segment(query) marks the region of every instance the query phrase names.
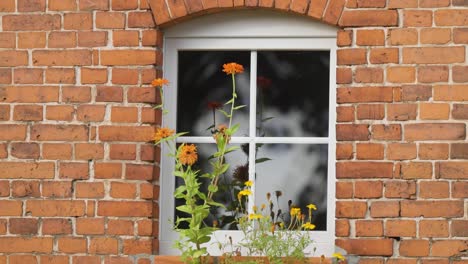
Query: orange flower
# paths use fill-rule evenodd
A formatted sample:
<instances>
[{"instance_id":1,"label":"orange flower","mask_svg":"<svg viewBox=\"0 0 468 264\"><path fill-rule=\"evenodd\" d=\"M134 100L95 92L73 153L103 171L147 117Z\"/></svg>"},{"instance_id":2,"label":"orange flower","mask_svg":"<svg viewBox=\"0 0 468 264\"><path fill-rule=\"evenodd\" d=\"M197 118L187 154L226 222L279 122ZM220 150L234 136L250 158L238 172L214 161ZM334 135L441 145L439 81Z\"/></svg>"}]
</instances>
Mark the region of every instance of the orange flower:
<instances>
[{"instance_id":1,"label":"orange flower","mask_svg":"<svg viewBox=\"0 0 468 264\"><path fill-rule=\"evenodd\" d=\"M159 78L155 79L151 82L152 86L157 87L163 87L161 86L166 85L170 82L167 79Z\"/></svg>"},{"instance_id":2,"label":"orange flower","mask_svg":"<svg viewBox=\"0 0 468 264\"><path fill-rule=\"evenodd\" d=\"M180 162L184 165L188 165L190 166L194 164L197 160L198 158L196 146L194 144L186 145L185 144L181 146L181 149L178 155L178 158Z\"/></svg>"},{"instance_id":3,"label":"orange flower","mask_svg":"<svg viewBox=\"0 0 468 264\"><path fill-rule=\"evenodd\" d=\"M221 108L223 105L222 103L214 101L211 101L207 103L207 105L208 109L213 110Z\"/></svg>"},{"instance_id":4,"label":"orange flower","mask_svg":"<svg viewBox=\"0 0 468 264\"><path fill-rule=\"evenodd\" d=\"M223 65L223 72L224 72L229 75L230 74L242 73L244 70L243 66L239 64L232 62Z\"/></svg>"},{"instance_id":5,"label":"orange flower","mask_svg":"<svg viewBox=\"0 0 468 264\"><path fill-rule=\"evenodd\" d=\"M155 134L154 139L157 142L161 140L161 139L169 137L173 135L175 131L171 129L164 127L157 129Z\"/></svg>"}]
</instances>

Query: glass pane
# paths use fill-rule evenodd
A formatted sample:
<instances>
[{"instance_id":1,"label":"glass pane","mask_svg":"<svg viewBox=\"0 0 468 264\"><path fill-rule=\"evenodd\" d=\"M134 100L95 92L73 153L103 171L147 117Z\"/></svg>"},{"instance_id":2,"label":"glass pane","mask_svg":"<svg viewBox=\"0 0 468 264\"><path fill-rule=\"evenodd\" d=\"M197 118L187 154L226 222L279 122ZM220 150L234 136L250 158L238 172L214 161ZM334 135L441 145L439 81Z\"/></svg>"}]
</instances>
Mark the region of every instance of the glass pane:
<instances>
[{"instance_id":1,"label":"glass pane","mask_svg":"<svg viewBox=\"0 0 468 264\"><path fill-rule=\"evenodd\" d=\"M244 185L243 183L248 180L248 145L241 146L237 144L232 144L232 146L237 146L241 149L228 153L225 157L225 162L230 164L228 171L219 178L219 190L213 198L217 202L224 204L226 209L220 208L214 209L206 220L206 223L211 226L215 220L218 222L218 227L222 229L231 230L237 229L237 226L232 224L238 204L237 195ZM204 173L213 171L210 163L216 160L208 158L216 152L216 144L197 144L198 160L192 167L193 170L201 170L199 176ZM202 191L206 193L209 182L207 178L200 178L202 185ZM183 184L183 180L179 177L176 177L176 188ZM185 203L180 199L175 199L175 205L176 207ZM183 217L183 213L176 210L174 220L178 217Z\"/></svg>"},{"instance_id":2,"label":"glass pane","mask_svg":"<svg viewBox=\"0 0 468 264\"><path fill-rule=\"evenodd\" d=\"M291 199L291 206L295 206L300 207L302 212L307 215L308 210L306 206L311 203L317 205L317 211L313 211L312 223L316 224L316 230L326 230L327 198L327 186L328 146L324 145L288 144L266 144L262 145L257 145L258 149L256 159L267 158L272 159L261 163L257 163L256 168L255 195L255 203L260 209L262 204L269 205L266 193L271 193L274 207L273 210L276 217L279 208L281 210L280 217L287 222L289 218L289 214L290 207L287 202ZM278 190L282 195L277 197Z\"/></svg>"},{"instance_id":3,"label":"glass pane","mask_svg":"<svg viewBox=\"0 0 468 264\"><path fill-rule=\"evenodd\" d=\"M328 51L259 51L258 56L257 99L257 135L272 137L328 137L329 97L329 63L330 59Z\"/></svg>"},{"instance_id":4,"label":"glass pane","mask_svg":"<svg viewBox=\"0 0 468 264\"><path fill-rule=\"evenodd\" d=\"M209 127L213 125L226 124L228 119L220 112L212 109L215 105L219 103L224 111L229 112L231 108L227 105L223 105L232 97L232 78L226 75L222 70L222 65L231 62L236 62L244 66L244 73L236 75L236 89L238 97L236 100L236 105L249 105L250 61L250 51L179 51L178 56L178 97L177 120L177 132L189 132L189 136L211 136ZM233 124L239 123L242 126L236 134L238 136L247 136L249 129L249 107L238 110L234 116Z\"/></svg>"}]
</instances>

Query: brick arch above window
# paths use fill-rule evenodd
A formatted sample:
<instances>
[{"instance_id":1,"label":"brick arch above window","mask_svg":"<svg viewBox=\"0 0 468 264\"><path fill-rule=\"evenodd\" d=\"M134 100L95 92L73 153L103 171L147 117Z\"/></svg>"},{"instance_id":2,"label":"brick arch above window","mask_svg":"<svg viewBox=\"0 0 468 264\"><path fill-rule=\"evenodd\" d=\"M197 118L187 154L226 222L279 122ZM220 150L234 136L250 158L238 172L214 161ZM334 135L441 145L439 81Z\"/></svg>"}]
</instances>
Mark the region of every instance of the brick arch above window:
<instances>
[{"instance_id":1,"label":"brick arch above window","mask_svg":"<svg viewBox=\"0 0 468 264\"><path fill-rule=\"evenodd\" d=\"M345 6L346 0L184 0L147 0L151 8L155 21L158 26L166 26L176 23L180 21L208 13L214 13L228 10L248 8L261 8L286 12L309 17L313 19L322 21L327 24L335 25L348 24L346 21L340 21ZM398 19L395 13L395 21Z\"/></svg>"}]
</instances>

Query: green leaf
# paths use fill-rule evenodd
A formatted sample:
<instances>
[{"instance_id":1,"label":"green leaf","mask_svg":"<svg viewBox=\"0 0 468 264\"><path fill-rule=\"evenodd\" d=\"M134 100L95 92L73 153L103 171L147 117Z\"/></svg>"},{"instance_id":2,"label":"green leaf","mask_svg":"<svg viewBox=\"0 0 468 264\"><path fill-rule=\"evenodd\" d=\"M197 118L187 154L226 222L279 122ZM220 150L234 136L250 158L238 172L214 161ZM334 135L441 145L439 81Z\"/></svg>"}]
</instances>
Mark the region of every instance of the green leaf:
<instances>
[{"instance_id":1,"label":"green leaf","mask_svg":"<svg viewBox=\"0 0 468 264\"><path fill-rule=\"evenodd\" d=\"M235 107L232 109L237 110L241 109L247 106L245 105L240 105Z\"/></svg>"},{"instance_id":2,"label":"green leaf","mask_svg":"<svg viewBox=\"0 0 468 264\"><path fill-rule=\"evenodd\" d=\"M255 163L258 163L256 164L261 163L268 161L273 159L267 158L258 158L260 159L256 159Z\"/></svg>"},{"instance_id":3,"label":"green leaf","mask_svg":"<svg viewBox=\"0 0 468 264\"><path fill-rule=\"evenodd\" d=\"M225 154L232 152L241 148L237 146L232 146L234 147L229 147L225 152Z\"/></svg>"},{"instance_id":4,"label":"green leaf","mask_svg":"<svg viewBox=\"0 0 468 264\"><path fill-rule=\"evenodd\" d=\"M237 132L240 127L240 125L238 124L233 125L229 130L228 128L227 133L228 135L232 135L236 132Z\"/></svg>"},{"instance_id":5,"label":"green leaf","mask_svg":"<svg viewBox=\"0 0 468 264\"><path fill-rule=\"evenodd\" d=\"M265 122L274 118L275 117L268 117L263 119L260 121Z\"/></svg>"},{"instance_id":6,"label":"green leaf","mask_svg":"<svg viewBox=\"0 0 468 264\"><path fill-rule=\"evenodd\" d=\"M191 206L185 205L180 205L182 206L178 206L175 208L179 211L191 214L193 213L193 210L189 207Z\"/></svg>"},{"instance_id":7,"label":"green leaf","mask_svg":"<svg viewBox=\"0 0 468 264\"><path fill-rule=\"evenodd\" d=\"M208 186L208 191L213 192L213 193L218 191L218 186L211 184Z\"/></svg>"},{"instance_id":8,"label":"green leaf","mask_svg":"<svg viewBox=\"0 0 468 264\"><path fill-rule=\"evenodd\" d=\"M225 103L225 105L232 104L234 101L235 100L231 98L230 100Z\"/></svg>"},{"instance_id":9,"label":"green leaf","mask_svg":"<svg viewBox=\"0 0 468 264\"><path fill-rule=\"evenodd\" d=\"M221 109L218 109L218 111L219 111L225 115L225 117L229 118L232 116L225 111Z\"/></svg>"}]
</instances>

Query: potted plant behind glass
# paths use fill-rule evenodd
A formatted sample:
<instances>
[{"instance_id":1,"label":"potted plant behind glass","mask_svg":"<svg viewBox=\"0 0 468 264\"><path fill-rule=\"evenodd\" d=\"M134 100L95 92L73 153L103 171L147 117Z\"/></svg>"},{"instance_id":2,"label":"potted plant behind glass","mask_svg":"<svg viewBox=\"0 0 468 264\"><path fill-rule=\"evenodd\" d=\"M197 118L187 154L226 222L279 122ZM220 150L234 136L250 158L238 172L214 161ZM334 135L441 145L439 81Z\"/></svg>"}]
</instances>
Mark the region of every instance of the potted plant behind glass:
<instances>
[{"instance_id":1,"label":"potted plant behind glass","mask_svg":"<svg viewBox=\"0 0 468 264\"><path fill-rule=\"evenodd\" d=\"M186 134L185 132L177 133L172 129L165 127L158 128L155 135L155 144L166 144L172 157L175 161L175 167L174 176L180 178L183 184L177 187L174 193L174 198L181 200L182 204L175 208L184 215L175 219L174 229L180 235L174 246L181 251L181 257L156 257L160 263L192 263L196 264L217 263L304 263L306 255L305 249L312 243L309 232L303 232L316 228L312 223L312 211L317 209L312 203L308 207L308 215L301 214L300 209L293 206L292 202L288 202L289 208L284 214L279 207L275 207L271 194L266 194L269 205L263 204L260 208L254 207L248 210L248 198L252 193L251 188L253 184L251 181L242 182L241 186L234 186L237 199L231 207L233 218L229 224L234 224L243 234L243 240L234 242L230 236L225 243L211 241L214 233L218 228L219 221L215 220L209 226L205 221L213 208L222 208L226 209L224 204L216 201L215 197L220 188L220 177L229 170L230 164L226 162L226 155L241 148L229 145L231 138L239 128L239 124L233 124L233 117L236 111L246 106L236 104L236 75L245 71L242 65L235 63L228 63L223 65L223 71L232 78L232 96L224 105L229 106L229 111L222 110L219 103L211 107L214 116L216 111L221 112L228 120L228 124L210 127L216 146L216 150L210 158L211 171L203 173L192 166L198 161L197 147L193 144L176 144L176 138ZM164 109L164 87L169 82L164 79L156 79L151 83L160 92L162 103L154 107L161 109L164 115L168 112ZM223 254L221 258L209 257L207 247L208 243L217 243ZM334 260L339 261L344 260L340 254L336 254ZM327 261L323 256L314 260L320 263ZM282 196L281 192L276 190L275 195L277 200ZM206 191L202 186L202 180L207 182ZM239 258L244 254L250 257L246 259Z\"/></svg>"}]
</instances>

